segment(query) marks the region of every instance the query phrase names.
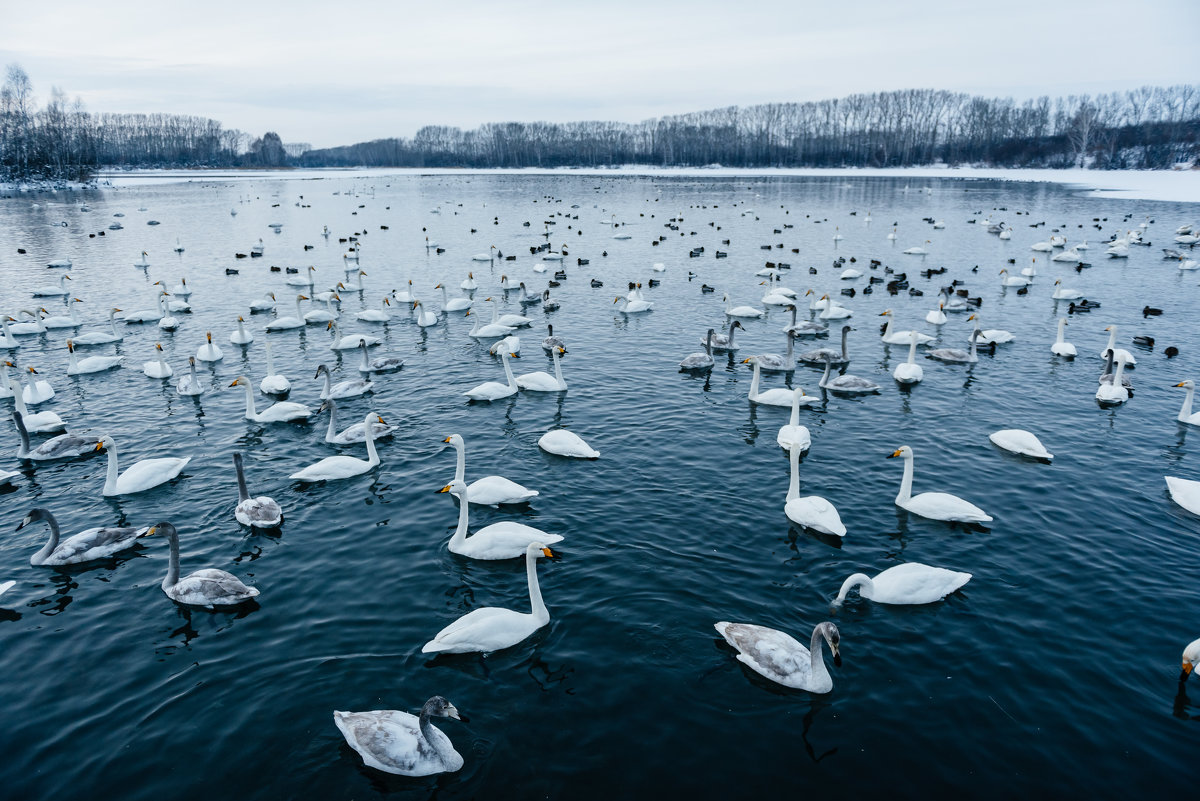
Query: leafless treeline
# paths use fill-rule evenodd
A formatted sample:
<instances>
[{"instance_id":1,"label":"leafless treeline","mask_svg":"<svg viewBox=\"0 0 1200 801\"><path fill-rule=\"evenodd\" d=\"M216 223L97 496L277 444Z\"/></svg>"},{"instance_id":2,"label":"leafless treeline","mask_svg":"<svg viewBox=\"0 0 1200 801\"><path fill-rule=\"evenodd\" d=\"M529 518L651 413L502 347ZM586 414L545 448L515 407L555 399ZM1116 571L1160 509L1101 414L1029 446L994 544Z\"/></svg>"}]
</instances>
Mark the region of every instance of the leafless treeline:
<instances>
[{"instance_id":1,"label":"leafless treeline","mask_svg":"<svg viewBox=\"0 0 1200 801\"><path fill-rule=\"evenodd\" d=\"M627 124L607 122L545 123L489 123L471 131L437 125L423 128L411 139L388 139L305 153L298 161L306 166L478 166L505 167L600 166L624 164L762 166L905 166L938 162L1050 167L1161 168L1200 156L1200 85L1146 87L1128 92L1030 100L1022 103L933 90L913 90L855 95L833 100L723 108Z\"/></svg>"}]
</instances>

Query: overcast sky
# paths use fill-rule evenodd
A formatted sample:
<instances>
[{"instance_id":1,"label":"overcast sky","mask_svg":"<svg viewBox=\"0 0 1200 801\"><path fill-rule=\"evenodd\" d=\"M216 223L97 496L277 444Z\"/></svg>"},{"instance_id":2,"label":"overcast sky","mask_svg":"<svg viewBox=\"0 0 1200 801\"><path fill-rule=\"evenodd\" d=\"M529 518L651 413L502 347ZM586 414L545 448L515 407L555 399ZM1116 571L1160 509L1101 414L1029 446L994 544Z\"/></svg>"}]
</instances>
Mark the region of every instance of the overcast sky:
<instances>
[{"instance_id":1,"label":"overcast sky","mask_svg":"<svg viewBox=\"0 0 1200 801\"><path fill-rule=\"evenodd\" d=\"M182 113L206 116L257 135L275 129L285 142L306 141L320 147L412 133L425 123L472 127L487 121L641 120L666 114L761 102L817 100L857 92L923 87L1016 98L1129 89L1143 84L1200 83L1200 51L1194 36L1200 10L1195 0L1018 0L1003 3L875 0L847 2L668 0L425 2L207 0L195 3L0 0L0 64L20 63L30 75L40 102L54 85L83 100L89 111Z\"/></svg>"}]
</instances>

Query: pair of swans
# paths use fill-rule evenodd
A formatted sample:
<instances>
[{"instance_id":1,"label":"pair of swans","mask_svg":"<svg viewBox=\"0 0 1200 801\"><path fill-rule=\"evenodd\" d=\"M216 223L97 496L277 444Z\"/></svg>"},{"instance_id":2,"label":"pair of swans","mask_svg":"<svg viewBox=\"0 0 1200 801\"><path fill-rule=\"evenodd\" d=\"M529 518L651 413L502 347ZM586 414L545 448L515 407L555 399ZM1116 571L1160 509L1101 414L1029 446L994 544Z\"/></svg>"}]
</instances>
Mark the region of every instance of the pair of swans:
<instances>
[{"instance_id":1,"label":"pair of swans","mask_svg":"<svg viewBox=\"0 0 1200 801\"><path fill-rule=\"evenodd\" d=\"M777 442L786 452L795 447L802 453L806 452L811 446L811 435L809 429L799 423L799 411L805 396L802 388L797 387L793 391L791 414L788 424L782 425L777 433Z\"/></svg>"},{"instance_id":2,"label":"pair of swans","mask_svg":"<svg viewBox=\"0 0 1200 801\"><path fill-rule=\"evenodd\" d=\"M45 545L30 557L30 565L35 566L58 566L78 564L108 558L133 546L139 538L148 533L150 527L95 527L84 530L61 541L60 528L53 514L47 509L38 507L31 510L17 527L18 531L38 521L46 522L50 529L50 536Z\"/></svg>"},{"instance_id":3,"label":"pair of swans","mask_svg":"<svg viewBox=\"0 0 1200 801\"><path fill-rule=\"evenodd\" d=\"M1103 406L1109 406L1118 405L1127 401L1131 395L1128 383L1123 377L1123 373L1126 366L1126 360L1119 350L1114 356L1110 350L1110 362L1115 358L1116 366L1115 372L1101 377L1099 386L1095 396L1097 401Z\"/></svg>"},{"instance_id":4,"label":"pair of swans","mask_svg":"<svg viewBox=\"0 0 1200 801\"><path fill-rule=\"evenodd\" d=\"M325 441L331 444L344 445L363 443L366 439L366 425L362 422L355 423L338 433L336 416L337 412L336 402L333 398L323 401L317 412L329 410L330 418L325 437ZM385 423L381 416L371 423L372 436L376 440L391 436L398 426Z\"/></svg>"},{"instance_id":5,"label":"pair of swans","mask_svg":"<svg viewBox=\"0 0 1200 801\"><path fill-rule=\"evenodd\" d=\"M105 434L94 447L95 450L105 449L107 453L107 472L102 494L106 497L135 494L154 488L170 481L179 475L190 461L191 457L163 457L140 460L127 467L123 473L119 473L118 452L114 440Z\"/></svg>"},{"instance_id":6,"label":"pair of swans","mask_svg":"<svg viewBox=\"0 0 1200 801\"><path fill-rule=\"evenodd\" d=\"M536 560L542 556L553 557L553 552L541 542L530 542L525 550L527 577L531 607L530 614L499 607L486 607L474 610L444 628L422 647L422 653L490 653L517 645L549 623L550 617L541 594L536 571Z\"/></svg>"},{"instance_id":7,"label":"pair of swans","mask_svg":"<svg viewBox=\"0 0 1200 801\"><path fill-rule=\"evenodd\" d=\"M225 571L213 568L201 569L180 578L178 532L171 523L163 521L147 530L146 536L161 535L168 539L170 550L168 572L161 585L165 594L174 601L183 605L208 608L235 606L259 596L259 589L244 584L240 579Z\"/></svg>"},{"instance_id":8,"label":"pair of swans","mask_svg":"<svg viewBox=\"0 0 1200 801\"><path fill-rule=\"evenodd\" d=\"M469 515L469 490L464 482L456 479L441 489L441 493L449 492L459 500L459 517L457 527L448 544L448 550L459 555L482 560L499 560L517 558L525 554L528 546L532 543L555 544L563 539L562 535L552 534L523 524L505 521L486 526L468 537Z\"/></svg>"},{"instance_id":9,"label":"pair of swans","mask_svg":"<svg viewBox=\"0 0 1200 801\"><path fill-rule=\"evenodd\" d=\"M339 455L327 457L291 475L289 478L307 483L348 478L368 472L380 464L380 459L374 443L373 424L377 421L382 422L382 418L373 410L367 414L363 420L366 447L368 452L368 459L364 460L349 456Z\"/></svg>"},{"instance_id":10,"label":"pair of swans","mask_svg":"<svg viewBox=\"0 0 1200 801\"><path fill-rule=\"evenodd\" d=\"M429 721L434 716L467 721L450 702L440 696L433 696L422 706L418 717L399 710L377 710L362 712L333 711L334 722L349 746L361 756L365 765L390 774L417 777L459 771L465 762L447 736Z\"/></svg>"},{"instance_id":11,"label":"pair of swans","mask_svg":"<svg viewBox=\"0 0 1200 801\"><path fill-rule=\"evenodd\" d=\"M478 479L466 486L467 502L479 505L519 504L539 495L538 491L530 490L519 484L499 475L491 475ZM465 440L457 433L443 439L455 449L457 457L455 475L451 485L455 482L465 483Z\"/></svg>"},{"instance_id":12,"label":"pair of swans","mask_svg":"<svg viewBox=\"0 0 1200 801\"><path fill-rule=\"evenodd\" d=\"M265 343L267 375L260 381L259 388L262 393L271 396L285 396L289 393L291 388L290 381L283 375L275 371L270 342Z\"/></svg>"},{"instance_id":13,"label":"pair of swans","mask_svg":"<svg viewBox=\"0 0 1200 801\"><path fill-rule=\"evenodd\" d=\"M244 415L245 419L260 423L289 422L305 422L312 414L311 409L303 404L287 401L276 402L261 412L257 411L255 398L250 381L243 376L239 376L228 386L232 387L243 386L245 391L246 403Z\"/></svg>"},{"instance_id":14,"label":"pair of swans","mask_svg":"<svg viewBox=\"0 0 1200 801\"><path fill-rule=\"evenodd\" d=\"M896 505L914 514L931 519L950 522L977 523L991 522L994 518L978 507L954 495L940 492L927 492L913 496L911 492L913 475L913 450L908 446L903 446L890 454L887 458L904 458L904 470L901 488L895 500Z\"/></svg>"},{"instance_id":15,"label":"pair of swans","mask_svg":"<svg viewBox=\"0 0 1200 801\"><path fill-rule=\"evenodd\" d=\"M1136 366L1136 360L1131 352L1125 349L1115 348L1117 326L1113 325L1106 327L1105 331L1109 332L1110 336L1107 344L1100 354L1101 358L1107 358L1109 350L1113 351L1114 356L1119 360L1123 358L1124 363L1126 367L1131 369Z\"/></svg>"},{"instance_id":16,"label":"pair of swans","mask_svg":"<svg viewBox=\"0 0 1200 801\"><path fill-rule=\"evenodd\" d=\"M750 362L753 366L753 371L751 384L748 395L750 402L755 404L785 407L791 407L795 399L793 390L784 388L774 388L759 392L759 388L761 377L761 370L757 356L752 356L742 361L743 365ZM804 395L801 399L802 404L807 406L817 403L819 399L813 396Z\"/></svg>"}]
</instances>

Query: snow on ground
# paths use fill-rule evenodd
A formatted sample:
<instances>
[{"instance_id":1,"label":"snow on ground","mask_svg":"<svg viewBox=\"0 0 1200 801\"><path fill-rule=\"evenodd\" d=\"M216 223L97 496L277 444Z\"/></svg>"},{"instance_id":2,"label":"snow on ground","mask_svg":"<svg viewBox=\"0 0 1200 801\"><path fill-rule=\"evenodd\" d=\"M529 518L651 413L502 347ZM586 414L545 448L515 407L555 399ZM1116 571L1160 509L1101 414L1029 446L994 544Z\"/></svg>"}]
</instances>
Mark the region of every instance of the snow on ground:
<instances>
[{"instance_id":1,"label":"snow on ground","mask_svg":"<svg viewBox=\"0 0 1200 801\"><path fill-rule=\"evenodd\" d=\"M520 174L525 175L568 174L605 176L624 175L678 177L882 177L927 180L939 178L1047 182L1071 186L1091 197L1197 203L1200 199L1200 170L1156 171L1126 171L978 168L974 167L856 168L728 168L724 167L676 168L632 165L616 168L509 169L433 169L399 168L278 170L154 170L101 173L98 177L102 185L117 187L186 181L268 180L274 179L309 180L330 177L380 177L398 175Z\"/></svg>"}]
</instances>

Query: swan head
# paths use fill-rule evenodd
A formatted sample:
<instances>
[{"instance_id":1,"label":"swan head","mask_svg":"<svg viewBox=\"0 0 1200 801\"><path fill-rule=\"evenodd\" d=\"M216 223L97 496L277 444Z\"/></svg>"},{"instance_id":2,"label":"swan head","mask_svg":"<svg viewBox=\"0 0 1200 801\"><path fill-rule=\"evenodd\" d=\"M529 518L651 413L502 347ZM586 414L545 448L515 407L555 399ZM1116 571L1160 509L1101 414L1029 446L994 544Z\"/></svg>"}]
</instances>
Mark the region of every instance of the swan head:
<instances>
[{"instance_id":1,"label":"swan head","mask_svg":"<svg viewBox=\"0 0 1200 801\"><path fill-rule=\"evenodd\" d=\"M73 353L74 351L74 347L73 340L69 338L66 342L69 352Z\"/></svg>"},{"instance_id":2,"label":"swan head","mask_svg":"<svg viewBox=\"0 0 1200 801\"><path fill-rule=\"evenodd\" d=\"M239 385L246 386L250 386L250 382L243 376L239 376L228 386L232 388ZM190 361L190 363L194 363L194 356Z\"/></svg>"},{"instance_id":3,"label":"swan head","mask_svg":"<svg viewBox=\"0 0 1200 801\"><path fill-rule=\"evenodd\" d=\"M1180 681L1186 681L1196 664L1200 662L1200 638L1187 645L1183 653L1182 660L1182 671Z\"/></svg>"},{"instance_id":4,"label":"swan head","mask_svg":"<svg viewBox=\"0 0 1200 801\"><path fill-rule=\"evenodd\" d=\"M967 321L978 320L977 315L971 314L967 319Z\"/></svg>"},{"instance_id":5,"label":"swan head","mask_svg":"<svg viewBox=\"0 0 1200 801\"><path fill-rule=\"evenodd\" d=\"M745 359L741 362L742 364L753 363L757 364L757 359L754 355Z\"/></svg>"},{"instance_id":6,"label":"swan head","mask_svg":"<svg viewBox=\"0 0 1200 801\"><path fill-rule=\"evenodd\" d=\"M445 493L449 492L457 497L465 497L468 489L465 482L455 480L438 490L439 493ZM447 442L458 436L454 435L446 440Z\"/></svg>"},{"instance_id":7,"label":"swan head","mask_svg":"<svg viewBox=\"0 0 1200 801\"><path fill-rule=\"evenodd\" d=\"M532 554L539 558L543 556L554 559L555 555L547 546L539 542L531 542L527 547L527 555Z\"/></svg>"},{"instance_id":8,"label":"swan head","mask_svg":"<svg viewBox=\"0 0 1200 801\"><path fill-rule=\"evenodd\" d=\"M889 309L882 312L878 315L880 316L890 316L893 312Z\"/></svg>"},{"instance_id":9,"label":"swan head","mask_svg":"<svg viewBox=\"0 0 1200 801\"><path fill-rule=\"evenodd\" d=\"M163 349L161 343L156 343L155 347L158 352L163 352Z\"/></svg>"},{"instance_id":10,"label":"swan head","mask_svg":"<svg viewBox=\"0 0 1200 801\"><path fill-rule=\"evenodd\" d=\"M901 457L907 459L913 458L913 450L908 446L902 446L889 455L887 458L894 458Z\"/></svg>"},{"instance_id":11,"label":"swan head","mask_svg":"<svg viewBox=\"0 0 1200 801\"><path fill-rule=\"evenodd\" d=\"M330 372L325 364L320 364L318 367L314 376L314 379L319 378L323 373L327 375L331 375Z\"/></svg>"},{"instance_id":12,"label":"swan head","mask_svg":"<svg viewBox=\"0 0 1200 801\"><path fill-rule=\"evenodd\" d=\"M29 366L25 369L31 374L37 375L38 371L33 367Z\"/></svg>"},{"instance_id":13,"label":"swan head","mask_svg":"<svg viewBox=\"0 0 1200 801\"><path fill-rule=\"evenodd\" d=\"M462 437L457 434L453 434L443 439L443 443L447 443L450 444L457 449L460 448L465 447L465 443ZM447 491L447 487L440 491Z\"/></svg>"},{"instance_id":14,"label":"swan head","mask_svg":"<svg viewBox=\"0 0 1200 801\"><path fill-rule=\"evenodd\" d=\"M109 448L115 448L115 441L108 435L103 435L98 440L94 450L97 451Z\"/></svg>"},{"instance_id":15,"label":"swan head","mask_svg":"<svg viewBox=\"0 0 1200 801\"><path fill-rule=\"evenodd\" d=\"M193 367L195 366L195 357L190 355L189 360L189 365Z\"/></svg>"},{"instance_id":16,"label":"swan head","mask_svg":"<svg viewBox=\"0 0 1200 801\"><path fill-rule=\"evenodd\" d=\"M206 334L207 342L211 345L212 340L212 336L211 332L206 332Z\"/></svg>"},{"instance_id":17,"label":"swan head","mask_svg":"<svg viewBox=\"0 0 1200 801\"><path fill-rule=\"evenodd\" d=\"M307 300L311 299L307 296L302 294L300 294L296 297L298 301L303 300Z\"/></svg>"},{"instance_id":18,"label":"swan head","mask_svg":"<svg viewBox=\"0 0 1200 801\"><path fill-rule=\"evenodd\" d=\"M177 530L170 522L162 521L150 527L144 536L148 536L162 535L174 540L177 536Z\"/></svg>"},{"instance_id":19,"label":"swan head","mask_svg":"<svg viewBox=\"0 0 1200 801\"><path fill-rule=\"evenodd\" d=\"M19 530L35 522L45 520L52 519L52 514L45 508L38 507L29 511L19 524L15 530Z\"/></svg>"},{"instance_id":20,"label":"swan head","mask_svg":"<svg viewBox=\"0 0 1200 801\"><path fill-rule=\"evenodd\" d=\"M440 284L435 285L434 289L439 289L443 287L443 284L439 283Z\"/></svg>"},{"instance_id":21,"label":"swan head","mask_svg":"<svg viewBox=\"0 0 1200 801\"><path fill-rule=\"evenodd\" d=\"M1187 380L1176 384L1175 387L1182 387L1190 390L1194 390L1195 384L1193 380Z\"/></svg>"},{"instance_id":22,"label":"swan head","mask_svg":"<svg viewBox=\"0 0 1200 801\"><path fill-rule=\"evenodd\" d=\"M461 714L453 704L443 697L439 696L432 696L423 706L421 712L422 716L438 716L458 720L464 722L469 722L469 719Z\"/></svg>"},{"instance_id":23,"label":"swan head","mask_svg":"<svg viewBox=\"0 0 1200 801\"><path fill-rule=\"evenodd\" d=\"M836 625L831 622L827 621L818 624L817 629L825 639L829 646L834 657L834 664L840 668L842 661L840 654L840 633Z\"/></svg>"}]
</instances>

